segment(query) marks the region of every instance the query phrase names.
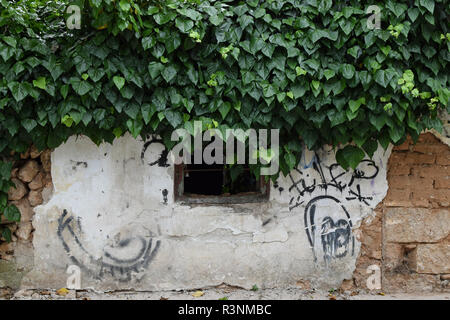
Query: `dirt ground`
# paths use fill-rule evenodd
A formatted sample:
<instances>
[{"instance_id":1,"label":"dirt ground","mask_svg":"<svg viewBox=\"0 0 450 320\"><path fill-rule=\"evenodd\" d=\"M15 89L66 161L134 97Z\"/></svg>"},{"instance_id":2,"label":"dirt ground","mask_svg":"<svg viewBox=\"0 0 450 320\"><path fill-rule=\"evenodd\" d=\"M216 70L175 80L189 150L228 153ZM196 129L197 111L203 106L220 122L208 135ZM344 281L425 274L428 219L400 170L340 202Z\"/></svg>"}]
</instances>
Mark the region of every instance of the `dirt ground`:
<instances>
[{"instance_id":1,"label":"dirt ground","mask_svg":"<svg viewBox=\"0 0 450 320\"><path fill-rule=\"evenodd\" d=\"M16 292L6 289L0 289L0 300L98 300L450 300L450 293L414 294L404 293L392 294L359 292L355 291L352 292L322 291L295 289L259 289L254 291L235 288L212 288L203 290L187 291L140 292L128 291L100 292L89 290L85 291L65 290L20 290Z\"/></svg>"}]
</instances>

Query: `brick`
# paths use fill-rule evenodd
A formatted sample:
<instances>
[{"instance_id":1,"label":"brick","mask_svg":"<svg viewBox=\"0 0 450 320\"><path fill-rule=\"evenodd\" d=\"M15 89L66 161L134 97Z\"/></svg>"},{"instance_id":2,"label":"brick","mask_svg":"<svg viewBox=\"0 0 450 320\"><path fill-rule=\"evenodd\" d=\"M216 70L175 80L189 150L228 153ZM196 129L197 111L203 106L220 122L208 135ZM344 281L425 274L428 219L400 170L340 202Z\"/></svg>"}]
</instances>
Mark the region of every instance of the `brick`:
<instances>
[{"instance_id":1,"label":"brick","mask_svg":"<svg viewBox=\"0 0 450 320\"><path fill-rule=\"evenodd\" d=\"M417 200L424 200L422 199L428 200L431 202L435 202L444 207L450 206L450 190L446 189L426 189L422 190L413 192L412 197L412 199Z\"/></svg>"},{"instance_id":2,"label":"brick","mask_svg":"<svg viewBox=\"0 0 450 320\"><path fill-rule=\"evenodd\" d=\"M389 167L394 166L400 165L404 165L404 160L406 157L406 153L394 152L393 152L390 157L389 160Z\"/></svg>"},{"instance_id":3,"label":"brick","mask_svg":"<svg viewBox=\"0 0 450 320\"><path fill-rule=\"evenodd\" d=\"M436 164L446 166L450 166L450 152L449 152L446 154L442 155L438 154L436 160Z\"/></svg>"},{"instance_id":4,"label":"brick","mask_svg":"<svg viewBox=\"0 0 450 320\"><path fill-rule=\"evenodd\" d=\"M387 243L384 245L383 252L383 266L385 271L390 271L397 267L398 265L402 263L403 257L403 249L401 244L393 243Z\"/></svg>"},{"instance_id":5,"label":"brick","mask_svg":"<svg viewBox=\"0 0 450 320\"><path fill-rule=\"evenodd\" d=\"M397 150L401 151L405 151L409 150L409 147L411 143L412 142L410 138L407 138L402 144L394 147L393 150L393 151L397 151Z\"/></svg>"},{"instance_id":6,"label":"brick","mask_svg":"<svg viewBox=\"0 0 450 320\"><path fill-rule=\"evenodd\" d=\"M404 161L405 164L420 164L418 165L427 164L434 164L436 161L436 155L434 154L422 154L420 153L410 152L406 154Z\"/></svg>"},{"instance_id":7,"label":"brick","mask_svg":"<svg viewBox=\"0 0 450 320\"><path fill-rule=\"evenodd\" d=\"M411 166L401 165L399 166L394 166L389 168L388 174L388 178L394 176L410 175L411 171Z\"/></svg>"},{"instance_id":8,"label":"brick","mask_svg":"<svg viewBox=\"0 0 450 320\"><path fill-rule=\"evenodd\" d=\"M440 143L439 139L435 137L432 133L424 133L420 135L417 141L418 144L423 143Z\"/></svg>"},{"instance_id":9,"label":"brick","mask_svg":"<svg viewBox=\"0 0 450 320\"><path fill-rule=\"evenodd\" d=\"M436 189L450 189L450 177L445 177L441 179L436 179L434 185Z\"/></svg>"},{"instance_id":10,"label":"brick","mask_svg":"<svg viewBox=\"0 0 450 320\"><path fill-rule=\"evenodd\" d=\"M412 204L412 207L417 208L428 208L432 207L432 204L429 199L422 197L413 195L415 194L413 192L411 200ZM439 208L441 206L436 206L436 208Z\"/></svg>"},{"instance_id":11,"label":"brick","mask_svg":"<svg viewBox=\"0 0 450 320\"><path fill-rule=\"evenodd\" d=\"M416 190L433 189L433 182L435 182L431 179L421 177L409 176L398 176L389 180L389 187L391 188L407 190Z\"/></svg>"},{"instance_id":12,"label":"brick","mask_svg":"<svg viewBox=\"0 0 450 320\"><path fill-rule=\"evenodd\" d=\"M411 207L412 203L410 199L411 192L407 190L401 190L397 189L389 188L384 203L387 207Z\"/></svg>"},{"instance_id":13,"label":"brick","mask_svg":"<svg viewBox=\"0 0 450 320\"><path fill-rule=\"evenodd\" d=\"M383 276L382 288L384 292L395 293L411 293L415 294L422 293L428 293L435 292L441 290L441 282L438 276L430 274L404 273L389 272L385 272Z\"/></svg>"},{"instance_id":14,"label":"brick","mask_svg":"<svg viewBox=\"0 0 450 320\"><path fill-rule=\"evenodd\" d=\"M418 144L412 147L412 151L419 153L428 154L438 154L448 152L449 147L448 146L444 144L439 142L438 144Z\"/></svg>"},{"instance_id":15,"label":"brick","mask_svg":"<svg viewBox=\"0 0 450 320\"><path fill-rule=\"evenodd\" d=\"M440 241L448 236L450 232L450 211L445 209L436 209L408 208L387 208L385 216L384 234L386 242L403 243L417 242L426 243Z\"/></svg>"},{"instance_id":16,"label":"brick","mask_svg":"<svg viewBox=\"0 0 450 320\"><path fill-rule=\"evenodd\" d=\"M421 177L432 178L436 178L449 177L450 175L450 166L440 166L434 165L436 166L424 167L419 169L419 176Z\"/></svg>"},{"instance_id":17,"label":"brick","mask_svg":"<svg viewBox=\"0 0 450 320\"><path fill-rule=\"evenodd\" d=\"M419 244L415 252L416 255L415 260L417 264L415 271L419 273L433 274L450 273L450 244L444 243L437 243L433 244Z\"/></svg>"},{"instance_id":18,"label":"brick","mask_svg":"<svg viewBox=\"0 0 450 320\"><path fill-rule=\"evenodd\" d=\"M450 166L450 151L444 154L438 154L436 157L436 164L442 166Z\"/></svg>"}]
</instances>

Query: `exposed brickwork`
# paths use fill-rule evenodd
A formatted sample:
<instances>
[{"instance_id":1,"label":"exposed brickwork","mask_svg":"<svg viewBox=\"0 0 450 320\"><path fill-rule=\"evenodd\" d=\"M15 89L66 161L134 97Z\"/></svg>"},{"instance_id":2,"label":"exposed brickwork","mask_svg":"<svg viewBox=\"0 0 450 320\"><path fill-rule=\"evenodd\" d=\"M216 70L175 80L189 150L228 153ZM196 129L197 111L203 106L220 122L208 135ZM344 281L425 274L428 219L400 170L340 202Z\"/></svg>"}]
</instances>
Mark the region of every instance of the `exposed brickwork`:
<instances>
[{"instance_id":1,"label":"exposed brickwork","mask_svg":"<svg viewBox=\"0 0 450 320\"><path fill-rule=\"evenodd\" d=\"M426 207L430 208L449 207L450 203L450 148L429 132L420 136L416 145L413 145L411 139L407 139L403 145L394 148L393 152L388 165L389 169L388 171L389 193L385 200L385 205L395 207Z\"/></svg>"},{"instance_id":2,"label":"exposed brickwork","mask_svg":"<svg viewBox=\"0 0 450 320\"><path fill-rule=\"evenodd\" d=\"M50 171L51 166L50 159L51 151L38 152L36 148L31 147L28 151L20 155L20 160L15 163L14 168L11 173L12 180L16 187L11 188L8 193L8 201L12 204L16 205L21 214L21 221L18 223L12 223L5 220L3 214L0 224L9 228L12 234L12 243L7 243L0 236L0 260L4 260L11 261L14 257L14 252L19 242L22 245L31 246L33 234L33 228L32 221L34 214L34 208L46 201L49 195L53 190L52 178Z\"/></svg>"},{"instance_id":3,"label":"exposed brickwork","mask_svg":"<svg viewBox=\"0 0 450 320\"><path fill-rule=\"evenodd\" d=\"M376 264L381 266L382 272L382 290L386 292L413 292L450 291L450 280L448 275L450 266L450 147L442 142L429 132L420 136L415 146L410 138L399 146L394 147L388 165L388 181L389 189L384 200L377 209L377 218L368 224L364 221L359 231L362 247L353 278L354 285L361 289L367 289L365 282L367 278L366 269L369 264ZM381 258L374 258L372 253L375 248L381 248ZM379 232L378 237L374 232Z\"/></svg>"}]
</instances>

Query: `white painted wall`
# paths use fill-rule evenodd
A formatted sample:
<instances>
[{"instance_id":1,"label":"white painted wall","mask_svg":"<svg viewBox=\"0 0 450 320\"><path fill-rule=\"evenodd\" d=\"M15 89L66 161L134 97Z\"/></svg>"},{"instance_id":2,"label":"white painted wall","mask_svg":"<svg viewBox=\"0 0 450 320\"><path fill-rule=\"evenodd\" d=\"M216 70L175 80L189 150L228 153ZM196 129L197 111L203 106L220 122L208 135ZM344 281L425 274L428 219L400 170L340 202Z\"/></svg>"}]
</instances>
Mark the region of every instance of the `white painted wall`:
<instances>
[{"instance_id":1,"label":"white painted wall","mask_svg":"<svg viewBox=\"0 0 450 320\"><path fill-rule=\"evenodd\" d=\"M50 202L37 208L33 223L34 228L35 267L23 281L23 287L65 287L67 276L66 271L69 265L76 264L82 268L82 287L103 290L123 289L152 290L188 289L209 287L224 283L250 289L255 284L261 288L294 286L298 280L307 280L317 287L332 288L338 286L343 279L351 277L360 246L354 232L361 222L384 197L387 191L386 166L389 153L380 148L373 157L374 163L365 162L354 172L345 172L339 167L332 166L336 161L332 150L322 150L316 153L305 150L303 160L296 171L272 184L270 201L263 203L220 206L183 206L173 201L173 168L150 164L158 160L163 149L161 144L153 142L145 150L145 142L128 136L116 140L113 145L104 144L98 147L85 137L73 137L52 153L52 173L55 190ZM168 191L167 200L163 195L163 189Z\"/></svg>"}]
</instances>

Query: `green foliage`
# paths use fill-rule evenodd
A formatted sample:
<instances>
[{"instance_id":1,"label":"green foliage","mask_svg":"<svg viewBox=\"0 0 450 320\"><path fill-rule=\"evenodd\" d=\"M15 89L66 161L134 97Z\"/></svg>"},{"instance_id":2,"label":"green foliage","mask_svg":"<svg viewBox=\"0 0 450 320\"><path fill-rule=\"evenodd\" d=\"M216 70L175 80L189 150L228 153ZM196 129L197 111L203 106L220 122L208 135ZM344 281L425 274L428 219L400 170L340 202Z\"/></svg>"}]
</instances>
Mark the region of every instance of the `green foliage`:
<instances>
[{"instance_id":1,"label":"green foliage","mask_svg":"<svg viewBox=\"0 0 450 320\"><path fill-rule=\"evenodd\" d=\"M82 9L82 30L69 30L65 25L67 1L0 1L0 153L9 154L11 150L22 152L33 142L39 149L56 147L75 134L87 134L95 143L110 142L128 131L135 137L155 132L168 142L173 128L192 128L193 121L201 119L213 123L221 130L228 128L279 128L281 142L280 167L284 175L298 163L302 151L297 145L299 137L309 149L316 149L325 144L336 146L353 144L338 151L338 161L344 167L355 167L366 151L370 156L379 141L383 147L402 142L409 133L415 139L423 129L442 127L436 115L439 108L449 108L448 66L450 58L449 7L446 0L378 1L381 11L381 29L368 30L365 10L368 5L355 0L345 2L328 0L250 1L109 0L69 1Z\"/></svg>"}]
</instances>

